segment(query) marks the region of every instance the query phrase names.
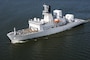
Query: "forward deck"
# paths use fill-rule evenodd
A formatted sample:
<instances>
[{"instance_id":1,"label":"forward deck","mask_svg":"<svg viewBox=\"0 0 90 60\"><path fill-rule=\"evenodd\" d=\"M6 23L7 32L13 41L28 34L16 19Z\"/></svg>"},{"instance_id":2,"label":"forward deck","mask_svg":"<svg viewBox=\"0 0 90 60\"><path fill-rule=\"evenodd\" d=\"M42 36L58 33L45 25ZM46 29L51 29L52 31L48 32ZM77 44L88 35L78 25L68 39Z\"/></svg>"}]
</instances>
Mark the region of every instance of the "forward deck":
<instances>
[{"instance_id":1,"label":"forward deck","mask_svg":"<svg viewBox=\"0 0 90 60\"><path fill-rule=\"evenodd\" d=\"M19 29L16 33L16 35L26 34L31 33L38 32L38 30L35 30L28 28L20 30Z\"/></svg>"}]
</instances>

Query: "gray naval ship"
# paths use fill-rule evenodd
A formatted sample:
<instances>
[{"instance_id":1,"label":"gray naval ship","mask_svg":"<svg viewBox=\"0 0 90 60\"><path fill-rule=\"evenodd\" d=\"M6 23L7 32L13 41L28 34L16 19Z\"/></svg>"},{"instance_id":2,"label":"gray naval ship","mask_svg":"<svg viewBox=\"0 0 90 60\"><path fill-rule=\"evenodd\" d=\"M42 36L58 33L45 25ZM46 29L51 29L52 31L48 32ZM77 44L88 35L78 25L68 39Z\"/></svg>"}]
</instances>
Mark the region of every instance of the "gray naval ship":
<instances>
[{"instance_id":1,"label":"gray naval ship","mask_svg":"<svg viewBox=\"0 0 90 60\"><path fill-rule=\"evenodd\" d=\"M67 14L64 16L62 16L62 10L57 10L59 9L53 10L53 13L50 12L51 7L48 5L44 5L46 4L43 5L44 9L42 12L43 18L39 19L41 18L37 18L29 19L28 21L29 27L24 29L18 30L16 32L16 28L14 28L14 31L7 33L7 35L10 39L12 44L13 43L21 43L28 39L30 40L31 39L40 37L49 35L61 32L72 28L81 24L85 23L87 21L80 19L76 18L75 19L73 14Z\"/></svg>"}]
</instances>

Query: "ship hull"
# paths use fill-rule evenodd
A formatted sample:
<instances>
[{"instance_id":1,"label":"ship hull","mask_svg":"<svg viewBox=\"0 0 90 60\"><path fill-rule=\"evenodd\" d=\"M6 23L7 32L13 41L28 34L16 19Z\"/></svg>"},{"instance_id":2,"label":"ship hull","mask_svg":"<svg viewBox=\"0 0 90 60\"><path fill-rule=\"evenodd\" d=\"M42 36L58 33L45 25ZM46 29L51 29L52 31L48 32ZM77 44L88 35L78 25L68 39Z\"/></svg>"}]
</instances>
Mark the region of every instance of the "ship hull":
<instances>
[{"instance_id":1,"label":"ship hull","mask_svg":"<svg viewBox=\"0 0 90 60\"><path fill-rule=\"evenodd\" d=\"M60 26L48 29L49 30L40 31L32 34L18 35L15 36L10 34L14 32L11 32L6 35L10 38L12 44L13 43L21 43L26 40L29 39L30 40L31 39L40 37L49 35L61 32L72 28L81 24L82 24L86 22L84 20L80 20L77 22L72 22L67 24L63 26Z\"/></svg>"}]
</instances>

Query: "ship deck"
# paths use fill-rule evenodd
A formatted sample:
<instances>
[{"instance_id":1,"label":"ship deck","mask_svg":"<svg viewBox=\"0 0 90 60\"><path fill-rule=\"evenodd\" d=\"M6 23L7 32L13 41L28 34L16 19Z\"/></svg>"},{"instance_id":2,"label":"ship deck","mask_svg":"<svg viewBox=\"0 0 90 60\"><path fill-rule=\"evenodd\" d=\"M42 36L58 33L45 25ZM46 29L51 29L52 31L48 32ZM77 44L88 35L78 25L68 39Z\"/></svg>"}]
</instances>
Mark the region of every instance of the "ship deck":
<instances>
[{"instance_id":1,"label":"ship deck","mask_svg":"<svg viewBox=\"0 0 90 60\"><path fill-rule=\"evenodd\" d=\"M26 34L31 33L38 32L38 30L33 30L29 28L25 28L27 29L18 30L17 33L17 35Z\"/></svg>"}]
</instances>

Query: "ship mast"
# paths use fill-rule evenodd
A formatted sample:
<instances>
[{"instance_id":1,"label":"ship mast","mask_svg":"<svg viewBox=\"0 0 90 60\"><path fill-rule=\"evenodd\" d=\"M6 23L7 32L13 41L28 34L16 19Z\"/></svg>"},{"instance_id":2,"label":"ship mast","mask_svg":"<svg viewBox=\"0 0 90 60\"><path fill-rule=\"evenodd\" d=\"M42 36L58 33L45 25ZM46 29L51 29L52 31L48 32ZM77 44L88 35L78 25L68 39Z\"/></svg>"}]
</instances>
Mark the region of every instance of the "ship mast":
<instances>
[{"instance_id":1,"label":"ship mast","mask_svg":"<svg viewBox=\"0 0 90 60\"><path fill-rule=\"evenodd\" d=\"M14 26L14 35L16 35L16 28Z\"/></svg>"},{"instance_id":2,"label":"ship mast","mask_svg":"<svg viewBox=\"0 0 90 60\"><path fill-rule=\"evenodd\" d=\"M45 5L43 5L44 9L42 14L44 15L46 13L50 13L51 9L51 7L47 5L43 4Z\"/></svg>"},{"instance_id":3,"label":"ship mast","mask_svg":"<svg viewBox=\"0 0 90 60\"><path fill-rule=\"evenodd\" d=\"M50 13L51 9L52 8L48 5L44 5L46 4L43 5L44 9L42 13L42 14L44 17L44 22L48 23L46 22L52 22L53 18L52 14Z\"/></svg>"}]
</instances>

